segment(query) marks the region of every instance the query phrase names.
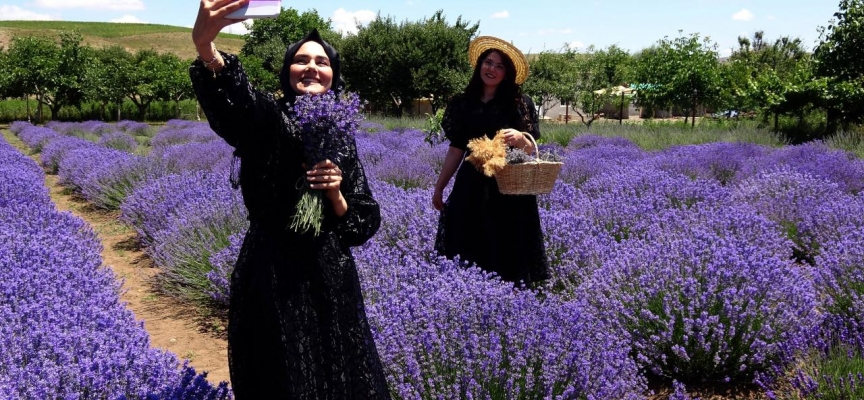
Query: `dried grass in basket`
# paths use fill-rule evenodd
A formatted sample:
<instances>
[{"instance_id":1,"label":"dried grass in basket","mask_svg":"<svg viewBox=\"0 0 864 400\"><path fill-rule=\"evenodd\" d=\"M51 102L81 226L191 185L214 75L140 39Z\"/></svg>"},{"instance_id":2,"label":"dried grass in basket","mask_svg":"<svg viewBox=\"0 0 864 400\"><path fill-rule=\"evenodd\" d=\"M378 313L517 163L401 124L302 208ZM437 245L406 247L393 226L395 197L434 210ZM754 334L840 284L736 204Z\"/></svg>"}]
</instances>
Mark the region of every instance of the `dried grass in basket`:
<instances>
[{"instance_id":1,"label":"dried grass in basket","mask_svg":"<svg viewBox=\"0 0 864 400\"><path fill-rule=\"evenodd\" d=\"M529 162L518 164L507 164L499 171L495 175L499 187L499 191L503 194L512 195L533 195L550 193L552 190L563 163L559 162L553 162L541 160L539 156L539 147L532 135L525 133L534 146L536 155L535 159Z\"/></svg>"}]
</instances>

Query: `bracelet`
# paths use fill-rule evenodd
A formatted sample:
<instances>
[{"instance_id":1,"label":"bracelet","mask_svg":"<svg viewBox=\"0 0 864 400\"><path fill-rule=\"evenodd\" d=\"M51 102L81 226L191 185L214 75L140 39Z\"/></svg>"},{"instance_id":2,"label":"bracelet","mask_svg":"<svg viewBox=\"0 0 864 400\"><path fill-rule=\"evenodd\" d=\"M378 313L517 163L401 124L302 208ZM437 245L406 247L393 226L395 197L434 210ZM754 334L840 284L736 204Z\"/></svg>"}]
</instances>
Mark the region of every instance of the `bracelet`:
<instances>
[{"instance_id":1,"label":"bracelet","mask_svg":"<svg viewBox=\"0 0 864 400\"><path fill-rule=\"evenodd\" d=\"M213 57L208 61L204 61L199 54L197 58L201 61L205 68L210 69L213 73L213 77L215 80L216 76L216 73L215 68L211 68L211 64L212 65L218 61L218 53L216 49L214 44L211 42L211 48L213 52Z\"/></svg>"}]
</instances>

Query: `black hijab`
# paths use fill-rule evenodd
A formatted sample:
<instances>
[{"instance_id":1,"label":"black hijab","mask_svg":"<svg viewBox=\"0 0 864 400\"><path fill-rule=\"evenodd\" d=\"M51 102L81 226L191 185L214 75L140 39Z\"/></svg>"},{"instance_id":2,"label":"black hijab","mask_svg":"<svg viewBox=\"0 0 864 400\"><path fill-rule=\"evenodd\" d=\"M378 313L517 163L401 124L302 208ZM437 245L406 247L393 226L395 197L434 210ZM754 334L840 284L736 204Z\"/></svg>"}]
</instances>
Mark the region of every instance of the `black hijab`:
<instances>
[{"instance_id":1,"label":"black hijab","mask_svg":"<svg viewBox=\"0 0 864 400\"><path fill-rule=\"evenodd\" d=\"M314 29L302 39L288 46L285 55L282 68L279 75L280 85L284 96L283 101L289 104L293 104L296 98L297 94L290 84L290 67L296 54L305 42L313 41L321 45L330 60L331 69L333 73L331 89L338 95L343 90L345 85L340 72L340 62L339 53L328 43L322 39L317 29Z\"/></svg>"}]
</instances>

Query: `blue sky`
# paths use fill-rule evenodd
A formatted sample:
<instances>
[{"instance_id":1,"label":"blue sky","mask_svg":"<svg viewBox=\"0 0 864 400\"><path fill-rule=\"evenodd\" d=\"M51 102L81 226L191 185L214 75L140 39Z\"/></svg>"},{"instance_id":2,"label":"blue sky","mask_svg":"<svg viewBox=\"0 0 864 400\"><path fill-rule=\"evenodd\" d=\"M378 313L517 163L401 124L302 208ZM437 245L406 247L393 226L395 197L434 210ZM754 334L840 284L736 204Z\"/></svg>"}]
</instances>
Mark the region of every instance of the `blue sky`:
<instances>
[{"instance_id":1,"label":"blue sky","mask_svg":"<svg viewBox=\"0 0 864 400\"><path fill-rule=\"evenodd\" d=\"M838 8L839 0L619 0L615 1L569 0L564 1L486 0L351 0L300 2L283 0L283 7L291 7L303 11L314 7L322 17L333 19L334 27L347 31L354 29L354 21L367 22L378 14L393 16L397 20L418 20L442 8L451 22L461 15L463 19L480 23L480 34L497 36L511 41L524 52L561 49L565 44L576 48L591 45L605 47L614 44L633 52L649 46L665 36L675 37L681 29L684 34L695 33L709 36L717 45L721 55L727 55L732 47L737 47L737 37L741 35L752 37L753 31L764 30L768 40L787 35L800 38L808 49L812 49L818 39L818 27L827 25ZM49 20L156 23L189 27L193 25L199 2L192 0L4 0L0 5L0 20L42 19ZM244 26L230 27L233 33L243 33Z\"/></svg>"}]
</instances>

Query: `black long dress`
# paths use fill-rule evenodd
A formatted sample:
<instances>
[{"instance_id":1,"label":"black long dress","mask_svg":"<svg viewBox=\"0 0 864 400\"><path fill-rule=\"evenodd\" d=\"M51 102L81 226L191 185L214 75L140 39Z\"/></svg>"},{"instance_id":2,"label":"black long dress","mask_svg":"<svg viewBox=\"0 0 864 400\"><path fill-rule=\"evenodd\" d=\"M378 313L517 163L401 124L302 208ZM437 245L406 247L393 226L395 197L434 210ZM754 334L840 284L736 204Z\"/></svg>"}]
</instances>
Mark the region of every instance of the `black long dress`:
<instances>
[{"instance_id":1,"label":"black long dress","mask_svg":"<svg viewBox=\"0 0 864 400\"><path fill-rule=\"evenodd\" d=\"M505 281L530 283L548 279L549 275L536 197L529 195L501 195L495 179L485 176L470 163L462 162L456 174L454 185L441 213L436 241L436 249L448 257L459 255L461 259L473 262L485 270L496 273ZM485 135L492 139L499 129L511 128L530 133L536 140L540 135L537 114L532 101L524 95L522 112L511 111L516 108L496 98L484 103L477 99L470 99L463 95L457 95L447 106L442 123L442 128L451 146L464 150L466 156L470 154L467 145L469 140Z\"/></svg>"},{"instance_id":2,"label":"black long dress","mask_svg":"<svg viewBox=\"0 0 864 400\"><path fill-rule=\"evenodd\" d=\"M349 247L363 244L379 229L380 208L371 194L353 142L350 153L339 167L343 170L342 192L348 204L348 213L338 218L326 202L321 235L299 234L287 227L299 195L294 184L304 177L302 145L296 124L285 115L282 105L270 96L253 90L236 56L224 54L225 66L217 78L197 60L190 69L194 90L212 129L234 147L240 160L239 183L249 215L250 225L231 279L228 337L231 384L237 399L390 399L386 380L367 320L355 263Z\"/></svg>"}]
</instances>

